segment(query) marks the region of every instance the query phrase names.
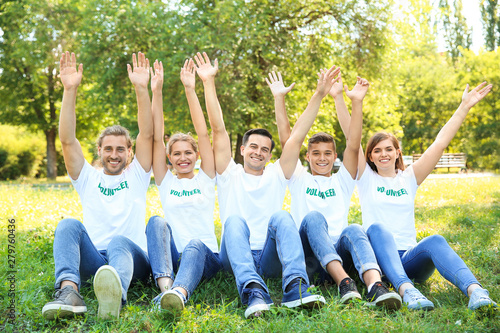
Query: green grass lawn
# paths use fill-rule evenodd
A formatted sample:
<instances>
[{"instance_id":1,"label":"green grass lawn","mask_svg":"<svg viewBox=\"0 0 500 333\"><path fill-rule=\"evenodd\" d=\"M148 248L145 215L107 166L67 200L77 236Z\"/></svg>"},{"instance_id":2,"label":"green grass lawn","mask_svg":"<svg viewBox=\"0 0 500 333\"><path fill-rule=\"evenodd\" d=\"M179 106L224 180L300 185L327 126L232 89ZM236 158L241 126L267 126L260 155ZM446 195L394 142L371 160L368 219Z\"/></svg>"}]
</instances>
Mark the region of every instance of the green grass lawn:
<instances>
[{"instance_id":1,"label":"green grass lawn","mask_svg":"<svg viewBox=\"0 0 500 333\"><path fill-rule=\"evenodd\" d=\"M326 297L328 305L319 310L291 310L277 306L264 317L250 321L245 320L233 277L222 273L208 283L201 283L190 300L184 312L177 319L166 313L150 312L149 302L158 293L153 284L132 286L128 294L128 305L122 310L119 321L106 321L96 319L97 303L91 287L84 287L81 291L88 308L87 316L48 322L41 315L42 306L52 299L54 276L52 245L55 227L60 219L67 217L83 218L78 196L72 187L44 186L37 184L4 184L0 185L0 207L2 258L0 269L1 282L0 289L0 331L9 331L134 332L153 332L166 331L185 332L234 331L294 332L299 331L321 332L346 331L393 331L402 332L429 331L500 332L500 317L499 313L484 315L466 310L468 299L455 287L442 278L437 272L419 288L437 307L429 313L411 312L404 308L396 312L365 308L362 302L345 306L338 304L337 286L319 286L318 290ZM465 261L493 299L500 302L500 177L471 178L429 179L419 189L416 200L416 225L419 239L434 234L442 234ZM157 188L151 185L148 195L147 217L163 214ZM8 228L9 220L15 219L15 266L14 270L8 266ZM12 273L15 278L16 319L13 326L8 323L9 292ZM276 304L280 303L282 295L280 279L266 280L271 290L271 296ZM350 209L350 223L361 223L361 213L356 192ZM217 230L220 234L220 224L216 208ZM362 293L366 293L366 288L359 288ZM288 196L284 206L288 208Z\"/></svg>"}]
</instances>

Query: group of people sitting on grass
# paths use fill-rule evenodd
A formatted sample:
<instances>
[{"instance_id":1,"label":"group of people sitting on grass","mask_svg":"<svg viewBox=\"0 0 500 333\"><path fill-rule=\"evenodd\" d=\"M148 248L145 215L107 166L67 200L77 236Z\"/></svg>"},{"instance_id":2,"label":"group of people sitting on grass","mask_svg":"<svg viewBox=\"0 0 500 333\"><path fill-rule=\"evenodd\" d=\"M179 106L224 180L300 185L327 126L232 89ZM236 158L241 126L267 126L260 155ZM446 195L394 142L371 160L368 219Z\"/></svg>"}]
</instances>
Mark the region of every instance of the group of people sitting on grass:
<instances>
[{"instance_id":1,"label":"group of people sitting on grass","mask_svg":"<svg viewBox=\"0 0 500 333\"><path fill-rule=\"evenodd\" d=\"M285 97L294 86L285 87L280 73L271 72L266 80L274 97L277 124L282 154L274 163L270 163L275 142L268 130L260 128L246 131L240 148L244 164L236 164L231 155L231 144L216 91L217 59L212 63L207 55L199 53L185 62L180 73L198 142L189 134L179 133L172 135L166 148L164 140L163 97L163 64L155 60L152 67L143 53L134 54L128 73L137 96L139 132L134 156L129 131L118 125L106 128L96 142L102 170L92 167L85 159L75 134L76 122L75 106L78 87L82 78L83 64L77 65L75 54L67 52L60 58L60 75L64 90L60 115L59 133L67 172L81 200L83 211L83 221L67 218L59 222L55 232L53 251L55 266L55 299L43 306L42 315L48 319L85 313L87 309L79 290L82 283L94 276L93 283L100 318L117 318L127 299L127 290L134 280L147 281L152 275L160 293L151 301L154 308L181 311L200 282L208 280L222 270L233 273L246 318L256 317L269 310L273 303L263 278L281 277L283 293L281 305L291 308L314 308L325 304L325 299L308 288L313 281L334 281L338 287L340 302L345 303L362 298L354 281L347 273L355 270L366 287L366 305L397 309L404 305L412 310L433 310L434 304L413 285L429 278L436 268L442 276L455 285L469 298L469 310L497 307L463 261L440 235L435 235L416 241L414 201L418 187L431 172L461 125L470 109L490 92L492 85L481 84L471 91L466 86L460 105L419 160L405 169L401 150L394 134L378 132L369 139L365 153L361 148L363 100L369 87L368 80L358 77L351 91L343 84L339 67L319 70L316 90L305 109L291 130L285 107ZM300 149L317 115L322 101L328 94L334 98L338 119L347 142L342 165L337 173L331 174L337 155L334 138L326 133L316 133L310 137L306 154L309 170L299 160ZM146 195L152 172L159 191L164 215L151 217L146 225ZM359 190L363 225L347 224L350 200L356 184ZM206 107L212 134L212 143L195 89L196 74L203 83ZM217 186L222 233L219 247L214 226L215 186ZM282 209L287 186L291 194L290 214ZM350 115L343 97L344 93L351 100L352 108ZM392 292L382 281L383 274L395 288ZM194 172L198 157L202 160L198 173ZM167 166L167 157L176 173Z\"/></svg>"}]
</instances>

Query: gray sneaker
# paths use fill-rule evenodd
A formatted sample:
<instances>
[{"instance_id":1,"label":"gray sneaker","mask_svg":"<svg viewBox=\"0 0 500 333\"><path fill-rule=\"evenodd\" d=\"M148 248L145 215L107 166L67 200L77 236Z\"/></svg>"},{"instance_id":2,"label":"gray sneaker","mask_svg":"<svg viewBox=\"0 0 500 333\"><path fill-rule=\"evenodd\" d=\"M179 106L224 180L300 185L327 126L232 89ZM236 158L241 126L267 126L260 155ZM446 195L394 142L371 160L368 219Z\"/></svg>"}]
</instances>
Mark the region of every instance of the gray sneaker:
<instances>
[{"instance_id":1,"label":"gray sneaker","mask_svg":"<svg viewBox=\"0 0 500 333\"><path fill-rule=\"evenodd\" d=\"M94 277L94 291L99 304L98 309L98 318L107 319L114 319L119 317L122 304L122 287L120 279L115 269L109 265L104 265L99 268Z\"/></svg>"},{"instance_id":2,"label":"gray sneaker","mask_svg":"<svg viewBox=\"0 0 500 333\"><path fill-rule=\"evenodd\" d=\"M56 316L61 317L65 317L82 314L86 312L87 308L82 296L78 292L73 289L73 287L68 285L61 289L59 289L55 292L53 301L46 303L42 310L42 314L44 318L51 320L55 318Z\"/></svg>"}]
</instances>

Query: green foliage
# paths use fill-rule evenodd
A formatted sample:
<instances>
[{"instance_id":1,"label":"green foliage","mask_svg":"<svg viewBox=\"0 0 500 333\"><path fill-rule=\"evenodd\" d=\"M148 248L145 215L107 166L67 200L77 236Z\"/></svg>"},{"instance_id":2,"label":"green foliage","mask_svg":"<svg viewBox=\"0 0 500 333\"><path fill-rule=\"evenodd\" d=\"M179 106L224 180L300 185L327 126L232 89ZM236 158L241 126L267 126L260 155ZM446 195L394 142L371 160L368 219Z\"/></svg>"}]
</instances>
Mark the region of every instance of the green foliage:
<instances>
[{"instance_id":1,"label":"green foliage","mask_svg":"<svg viewBox=\"0 0 500 333\"><path fill-rule=\"evenodd\" d=\"M5 125L0 125L0 131L4 137L0 141L0 180L18 179L21 176L30 177L34 177L38 172L44 156L44 150L43 139L41 135L33 134L22 128Z\"/></svg>"}]
</instances>

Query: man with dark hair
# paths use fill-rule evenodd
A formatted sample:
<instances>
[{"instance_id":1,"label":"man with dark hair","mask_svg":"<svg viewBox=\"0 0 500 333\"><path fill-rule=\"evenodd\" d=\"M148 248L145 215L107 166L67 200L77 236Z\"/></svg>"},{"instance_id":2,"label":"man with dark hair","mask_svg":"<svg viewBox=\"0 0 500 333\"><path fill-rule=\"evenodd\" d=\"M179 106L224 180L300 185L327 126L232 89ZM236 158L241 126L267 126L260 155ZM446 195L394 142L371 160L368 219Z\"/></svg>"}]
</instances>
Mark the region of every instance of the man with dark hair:
<instances>
[{"instance_id":1,"label":"man with dark hair","mask_svg":"<svg viewBox=\"0 0 500 333\"><path fill-rule=\"evenodd\" d=\"M121 307L126 301L127 291L131 281L136 279L147 280L151 273L147 252L145 230L146 192L149 185L152 160L152 127L151 104L148 91L149 73L149 62L141 52L138 56L138 61L133 54L133 69L128 65L129 78L134 86L137 96L139 133L137 137L136 155L130 164L129 160L132 156L132 141L127 130L121 126L117 125L106 128L101 134L97 142L98 153L103 170L96 170L85 160L80 144L75 135L76 123L75 109L77 90L82 78L83 68L81 63L76 70L76 56L67 52L62 55L60 62L60 75L64 90L60 115L59 132L67 172L82 202L83 214L83 223L75 219L67 218L60 221L55 231L53 251L55 266L55 300L47 303L42 310L43 316L48 319L85 313L87 309L79 290L80 285L94 275L94 290L99 303L98 314L100 318L118 318Z\"/></svg>"},{"instance_id":2,"label":"man with dark hair","mask_svg":"<svg viewBox=\"0 0 500 333\"><path fill-rule=\"evenodd\" d=\"M389 291L381 281L381 272L367 236L361 226L357 224L348 225L348 215L351 195L354 189L358 166L358 156L360 149L362 126L362 102L367 92L369 84L367 80L358 77L357 82L352 91L342 86L341 80L333 85L329 93L334 96L337 107L342 108L348 113L342 94L343 87L352 102L352 120L349 128L345 129L347 142L343 164L338 173L332 175L332 169L337 156L335 143L332 136L322 132L314 134L309 140L306 158L310 168L310 174L300 163L292 174L284 174L290 180L288 185L291 193L291 213L299 230L307 265L308 274L311 278L315 274L319 274L322 278L333 279L338 286L341 304L354 299L361 299L354 280L349 277L342 264L352 265L356 268L362 281L367 285L368 291L367 299L370 306L382 306L393 309L401 307L401 298L395 293ZM294 161L298 161L301 142L291 140L290 127L286 115L284 99L275 102L279 129L282 128L280 139L288 149L295 149ZM271 79L270 87L274 96L283 84L281 79ZM305 126L309 129L314 122L315 114ZM346 115L342 113L338 117Z\"/></svg>"},{"instance_id":3,"label":"man with dark hair","mask_svg":"<svg viewBox=\"0 0 500 333\"><path fill-rule=\"evenodd\" d=\"M297 163L290 158L290 152L285 145L280 161L269 163L274 145L271 134L266 129L255 129L247 132L240 150L245 165L237 165L231 157L231 147L229 137L225 127L215 88L215 76L218 70L217 59L212 67L207 54L198 54L196 58L198 65L197 71L204 84L207 109L213 133L214 153L216 167L221 220L223 231L221 246L221 258L226 269L234 273L238 290L243 304L248 306L245 312L245 318L258 316L264 311L269 310L273 303L262 277L282 277L282 288L284 293L281 305L289 307L311 307L325 303L323 296L311 294L308 290L309 285L302 248L298 246L300 239L295 223L288 212L282 210L287 182L284 173L293 173ZM313 110L319 108L321 101L327 94L335 79L336 73L333 68L320 74L317 90L303 115L307 116ZM303 140L307 132L302 128L300 119L290 140Z\"/></svg>"}]
</instances>

